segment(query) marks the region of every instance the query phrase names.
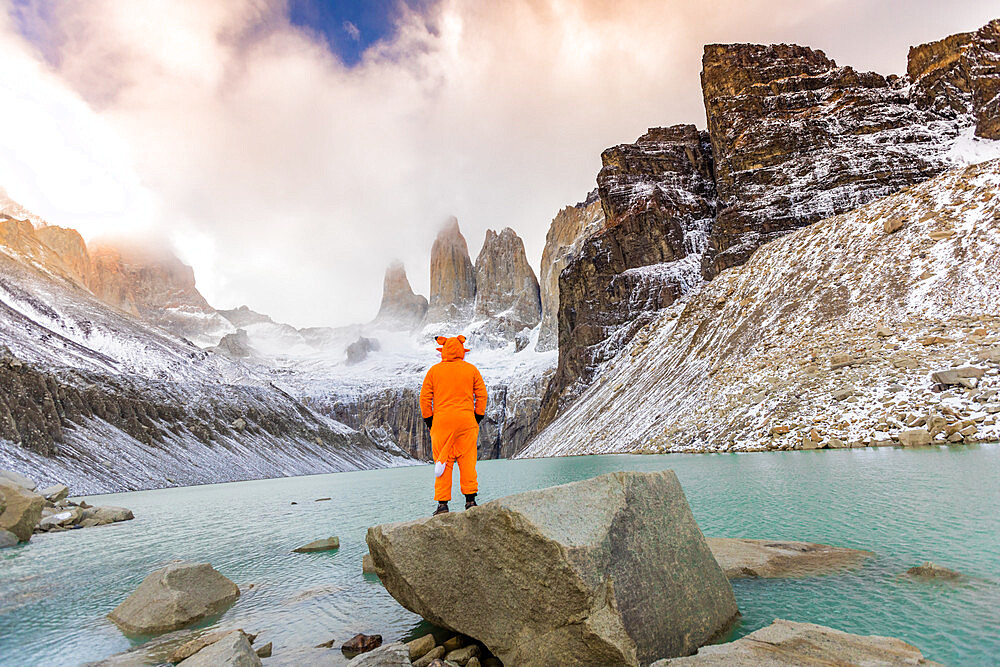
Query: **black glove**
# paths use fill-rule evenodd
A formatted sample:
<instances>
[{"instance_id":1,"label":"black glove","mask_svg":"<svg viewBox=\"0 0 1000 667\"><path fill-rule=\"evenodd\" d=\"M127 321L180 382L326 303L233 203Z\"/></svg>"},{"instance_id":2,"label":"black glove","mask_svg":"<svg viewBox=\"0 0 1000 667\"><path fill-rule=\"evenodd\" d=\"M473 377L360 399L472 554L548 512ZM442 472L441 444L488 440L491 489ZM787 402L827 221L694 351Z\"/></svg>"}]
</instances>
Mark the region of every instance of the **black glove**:
<instances>
[{"instance_id":1,"label":"black glove","mask_svg":"<svg viewBox=\"0 0 1000 667\"><path fill-rule=\"evenodd\" d=\"M428 429L432 429L433 416L434 415L423 418L423 419Z\"/></svg>"},{"instance_id":2,"label":"black glove","mask_svg":"<svg viewBox=\"0 0 1000 667\"><path fill-rule=\"evenodd\" d=\"M474 413L477 424L481 422L485 415L483 414Z\"/></svg>"}]
</instances>

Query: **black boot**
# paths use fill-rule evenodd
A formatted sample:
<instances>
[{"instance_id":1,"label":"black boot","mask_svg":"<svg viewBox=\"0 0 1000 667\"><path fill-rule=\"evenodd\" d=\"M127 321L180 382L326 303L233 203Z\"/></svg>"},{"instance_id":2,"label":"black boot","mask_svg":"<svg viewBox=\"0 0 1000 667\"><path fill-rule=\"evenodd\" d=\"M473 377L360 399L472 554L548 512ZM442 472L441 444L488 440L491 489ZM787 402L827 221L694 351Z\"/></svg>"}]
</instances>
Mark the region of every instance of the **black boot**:
<instances>
[{"instance_id":1,"label":"black boot","mask_svg":"<svg viewBox=\"0 0 1000 667\"><path fill-rule=\"evenodd\" d=\"M476 496L478 494L472 493L474 494L465 494L466 501L465 508L467 510L473 507L477 507Z\"/></svg>"},{"instance_id":2,"label":"black boot","mask_svg":"<svg viewBox=\"0 0 1000 667\"><path fill-rule=\"evenodd\" d=\"M434 516L445 513L449 512L448 501L439 501L436 509L431 516Z\"/></svg>"}]
</instances>

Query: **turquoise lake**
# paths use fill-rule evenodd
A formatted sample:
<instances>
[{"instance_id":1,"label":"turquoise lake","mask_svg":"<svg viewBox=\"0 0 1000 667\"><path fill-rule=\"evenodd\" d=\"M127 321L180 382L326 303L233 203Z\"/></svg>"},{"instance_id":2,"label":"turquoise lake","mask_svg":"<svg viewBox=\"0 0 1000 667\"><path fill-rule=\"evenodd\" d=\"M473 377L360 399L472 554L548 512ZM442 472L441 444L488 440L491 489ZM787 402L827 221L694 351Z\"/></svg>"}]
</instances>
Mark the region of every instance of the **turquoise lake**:
<instances>
[{"instance_id":1,"label":"turquoise lake","mask_svg":"<svg viewBox=\"0 0 1000 667\"><path fill-rule=\"evenodd\" d=\"M896 636L919 647L926 657L952 665L1000 663L1000 445L954 448L837 450L709 455L607 456L480 462L481 502L515 492L577 480L616 470L676 470L701 529L709 536L801 540L872 550L877 556L854 571L802 579L733 581L743 618L733 636L743 635L780 618L818 623L853 633ZM361 575L365 531L372 524L411 519L433 511L431 466L421 466L87 497L88 502L132 508L136 519L121 524L32 537L29 544L0 552L0 665L74 665L107 657L135 645L104 617L151 571L174 559L209 562L244 588L254 585L217 623L261 633L258 644L272 641L276 658L283 650L348 638L358 632L382 634L387 641L422 633L419 618L397 605L374 577ZM918 582L899 574L927 559L964 573L967 579L957 584ZM339 535L342 547L334 553L292 554L293 547L329 535Z\"/></svg>"}]
</instances>

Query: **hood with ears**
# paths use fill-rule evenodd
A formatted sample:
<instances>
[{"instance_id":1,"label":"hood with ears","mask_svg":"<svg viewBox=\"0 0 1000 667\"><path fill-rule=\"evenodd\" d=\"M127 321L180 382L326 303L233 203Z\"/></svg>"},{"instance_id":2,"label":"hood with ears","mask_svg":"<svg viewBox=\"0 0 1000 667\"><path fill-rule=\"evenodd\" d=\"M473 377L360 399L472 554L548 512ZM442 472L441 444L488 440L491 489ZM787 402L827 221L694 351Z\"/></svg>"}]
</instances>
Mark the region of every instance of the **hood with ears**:
<instances>
[{"instance_id":1,"label":"hood with ears","mask_svg":"<svg viewBox=\"0 0 1000 667\"><path fill-rule=\"evenodd\" d=\"M436 349L441 352L442 360L447 361L459 360L464 359L465 353L471 350L464 348L465 336L460 335L452 338L441 336L436 337L436 342L441 346Z\"/></svg>"}]
</instances>

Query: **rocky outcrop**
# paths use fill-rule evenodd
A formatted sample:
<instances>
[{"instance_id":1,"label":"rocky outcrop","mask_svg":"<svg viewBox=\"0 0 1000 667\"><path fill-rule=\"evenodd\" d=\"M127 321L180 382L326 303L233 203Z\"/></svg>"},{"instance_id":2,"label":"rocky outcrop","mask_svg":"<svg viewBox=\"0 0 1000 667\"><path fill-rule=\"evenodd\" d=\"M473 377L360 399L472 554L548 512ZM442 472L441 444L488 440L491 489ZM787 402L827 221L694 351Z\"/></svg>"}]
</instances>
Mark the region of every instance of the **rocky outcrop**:
<instances>
[{"instance_id":1,"label":"rocky outcrop","mask_svg":"<svg viewBox=\"0 0 1000 667\"><path fill-rule=\"evenodd\" d=\"M907 75L912 83L912 99L918 107L952 115L969 114L974 118L977 136L992 139L1000 139L1000 20L994 20L976 32L958 34L911 48L908 55Z\"/></svg>"},{"instance_id":2,"label":"rocky outcrop","mask_svg":"<svg viewBox=\"0 0 1000 667\"><path fill-rule=\"evenodd\" d=\"M797 45L712 44L704 47L702 85L715 165L719 210L702 267L707 278L744 262L757 247L791 230L852 209L939 174L950 165L943 157L949 141L957 136L960 126L950 120L955 113L944 114L912 104L905 80L837 65L821 51Z\"/></svg>"},{"instance_id":3,"label":"rocky outcrop","mask_svg":"<svg viewBox=\"0 0 1000 667\"><path fill-rule=\"evenodd\" d=\"M21 541L28 541L41 518L45 501L44 497L17 484L10 482L5 479L0 479L0 529L10 532Z\"/></svg>"},{"instance_id":4,"label":"rocky outcrop","mask_svg":"<svg viewBox=\"0 0 1000 667\"><path fill-rule=\"evenodd\" d=\"M908 576L920 579L929 580L939 580L956 581L963 578L963 574L928 561L920 565L909 568L905 573Z\"/></svg>"},{"instance_id":5,"label":"rocky outcrop","mask_svg":"<svg viewBox=\"0 0 1000 667\"><path fill-rule=\"evenodd\" d=\"M388 592L403 605L431 623L478 639L506 664L526 665L549 664L644 665L659 657L689 654L728 628L738 613L733 593L696 524L673 471L651 473L619 472L560 486L509 496L468 511L369 528L367 541L378 575ZM455 568L472 553L478 554L476 568Z\"/></svg>"},{"instance_id":6,"label":"rocky outcrop","mask_svg":"<svg viewBox=\"0 0 1000 667\"><path fill-rule=\"evenodd\" d=\"M426 298L413 292L402 263L397 261L390 264L386 270L383 285L382 301L377 315L373 324L389 328L408 330L412 330L418 327L426 314L428 309L428 302Z\"/></svg>"},{"instance_id":7,"label":"rocky outcrop","mask_svg":"<svg viewBox=\"0 0 1000 667\"><path fill-rule=\"evenodd\" d=\"M124 632L131 634L158 634L187 626L209 616L224 611L240 596L239 587L207 563L174 563L149 574L132 594L107 616Z\"/></svg>"},{"instance_id":8,"label":"rocky outcrop","mask_svg":"<svg viewBox=\"0 0 1000 667\"><path fill-rule=\"evenodd\" d=\"M457 219L452 217L439 232L432 246L430 272L430 294L429 305L425 320L426 323L444 323L461 324L471 321L476 292L476 272L470 257L466 241L460 230Z\"/></svg>"},{"instance_id":9,"label":"rocky outcrop","mask_svg":"<svg viewBox=\"0 0 1000 667\"><path fill-rule=\"evenodd\" d=\"M798 577L833 572L854 566L873 556L872 552L812 543L734 538L710 538L706 539L713 555L728 578L756 577L765 578Z\"/></svg>"},{"instance_id":10,"label":"rocky outcrop","mask_svg":"<svg viewBox=\"0 0 1000 667\"><path fill-rule=\"evenodd\" d=\"M544 396L540 426L546 425L589 384L598 366L609 359L661 310L701 281L700 260L715 210L712 158L707 135L689 124L652 129L635 143L607 149L602 155L603 168L598 176L598 189L605 220L604 226L582 243L579 253L559 276L559 359L556 373Z\"/></svg>"},{"instance_id":11,"label":"rocky outcrop","mask_svg":"<svg viewBox=\"0 0 1000 667\"><path fill-rule=\"evenodd\" d=\"M540 352L556 350L558 343L559 277L562 271L577 254L584 240L597 231L604 223L604 213L596 188L582 202L564 208L555 217L550 224L542 254L539 277L542 314L541 326L536 349Z\"/></svg>"},{"instance_id":12,"label":"rocky outcrop","mask_svg":"<svg viewBox=\"0 0 1000 667\"><path fill-rule=\"evenodd\" d=\"M353 365L360 363L366 359L371 352L380 350L380 344L377 339L362 336L347 346L346 351L346 364Z\"/></svg>"},{"instance_id":13,"label":"rocky outcrop","mask_svg":"<svg viewBox=\"0 0 1000 667\"><path fill-rule=\"evenodd\" d=\"M799 623L778 619L770 625L733 642L703 647L694 656L663 660L653 663L650 667L717 665L755 665L767 667L798 667L805 664L849 665L921 665L942 667L938 663L925 659L919 649L896 638L857 635L810 623Z\"/></svg>"},{"instance_id":14,"label":"rocky outcrop","mask_svg":"<svg viewBox=\"0 0 1000 667\"><path fill-rule=\"evenodd\" d=\"M508 226L498 234L492 230L487 230L484 244L476 260L475 267L477 288L475 298L474 316L476 320L486 320L469 337L474 347L480 342L495 345L513 340L515 335L525 329L533 329L541 319L541 302L538 282L525 254L523 240Z\"/></svg>"},{"instance_id":15,"label":"rocky outcrop","mask_svg":"<svg viewBox=\"0 0 1000 667\"><path fill-rule=\"evenodd\" d=\"M190 657L178 663L184 667L258 667L263 664L251 646L250 637L240 629L228 633L198 651Z\"/></svg>"},{"instance_id":16,"label":"rocky outcrop","mask_svg":"<svg viewBox=\"0 0 1000 667\"><path fill-rule=\"evenodd\" d=\"M81 236L76 230L55 226L46 226L35 230L36 237L57 254L65 266L81 285L87 286L91 276L91 260L86 244Z\"/></svg>"}]
</instances>

